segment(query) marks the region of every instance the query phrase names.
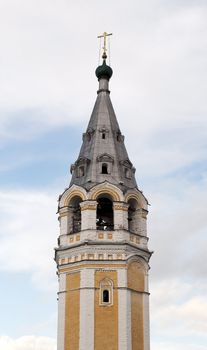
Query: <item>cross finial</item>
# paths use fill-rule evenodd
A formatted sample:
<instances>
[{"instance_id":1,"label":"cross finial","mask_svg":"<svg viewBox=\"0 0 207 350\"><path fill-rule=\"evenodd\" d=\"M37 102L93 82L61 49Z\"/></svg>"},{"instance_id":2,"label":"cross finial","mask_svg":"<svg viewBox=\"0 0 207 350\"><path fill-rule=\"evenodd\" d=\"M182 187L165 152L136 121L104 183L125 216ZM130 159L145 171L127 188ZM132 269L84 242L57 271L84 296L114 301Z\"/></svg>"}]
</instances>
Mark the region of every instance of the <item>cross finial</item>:
<instances>
[{"instance_id":1,"label":"cross finial","mask_svg":"<svg viewBox=\"0 0 207 350\"><path fill-rule=\"evenodd\" d=\"M110 33L104 32L103 34L98 36L98 38L104 38L103 54L103 56L107 57L106 56L106 52L107 50L106 45L106 41L107 37L112 35L112 33Z\"/></svg>"}]
</instances>

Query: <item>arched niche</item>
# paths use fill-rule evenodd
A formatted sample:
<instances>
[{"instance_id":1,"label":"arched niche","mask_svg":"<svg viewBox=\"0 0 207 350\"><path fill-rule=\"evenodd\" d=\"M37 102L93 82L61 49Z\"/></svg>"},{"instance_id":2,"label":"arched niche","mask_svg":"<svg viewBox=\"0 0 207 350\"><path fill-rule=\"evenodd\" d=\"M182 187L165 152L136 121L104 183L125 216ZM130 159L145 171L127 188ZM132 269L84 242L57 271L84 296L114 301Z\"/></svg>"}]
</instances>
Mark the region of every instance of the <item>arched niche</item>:
<instances>
[{"instance_id":1,"label":"arched niche","mask_svg":"<svg viewBox=\"0 0 207 350\"><path fill-rule=\"evenodd\" d=\"M113 202L111 196L103 193L104 194L99 195L97 199L97 209L96 222L96 226L97 230L102 230L106 231L113 230L114 228L114 219L113 206Z\"/></svg>"},{"instance_id":2,"label":"arched niche","mask_svg":"<svg viewBox=\"0 0 207 350\"><path fill-rule=\"evenodd\" d=\"M82 202L82 198L81 197L76 195L77 196L72 197L69 203L68 208L68 233L73 233L80 232L81 230L81 212L80 203Z\"/></svg>"}]
</instances>

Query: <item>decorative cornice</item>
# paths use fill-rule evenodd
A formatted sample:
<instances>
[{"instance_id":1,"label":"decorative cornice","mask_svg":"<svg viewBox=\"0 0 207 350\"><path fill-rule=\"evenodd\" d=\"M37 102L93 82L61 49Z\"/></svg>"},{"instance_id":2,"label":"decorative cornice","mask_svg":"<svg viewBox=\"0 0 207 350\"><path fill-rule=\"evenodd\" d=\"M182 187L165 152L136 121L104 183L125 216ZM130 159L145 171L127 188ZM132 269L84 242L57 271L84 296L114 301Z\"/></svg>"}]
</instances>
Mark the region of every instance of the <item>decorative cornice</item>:
<instances>
[{"instance_id":1,"label":"decorative cornice","mask_svg":"<svg viewBox=\"0 0 207 350\"><path fill-rule=\"evenodd\" d=\"M121 202L113 202L113 206L114 210L117 210L128 211L129 204Z\"/></svg>"},{"instance_id":2,"label":"decorative cornice","mask_svg":"<svg viewBox=\"0 0 207 350\"><path fill-rule=\"evenodd\" d=\"M80 203L81 211L88 210L96 210L97 206L97 202L95 201L85 201Z\"/></svg>"},{"instance_id":3,"label":"decorative cornice","mask_svg":"<svg viewBox=\"0 0 207 350\"><path fill-rule=\"evenodd\" d=\"M103 161L114 163L114 158L108 154L107 153L103 153L105 154L102 154L98 156L97 157L97 162L105 162Z\"/></svg>"}]
</instances>

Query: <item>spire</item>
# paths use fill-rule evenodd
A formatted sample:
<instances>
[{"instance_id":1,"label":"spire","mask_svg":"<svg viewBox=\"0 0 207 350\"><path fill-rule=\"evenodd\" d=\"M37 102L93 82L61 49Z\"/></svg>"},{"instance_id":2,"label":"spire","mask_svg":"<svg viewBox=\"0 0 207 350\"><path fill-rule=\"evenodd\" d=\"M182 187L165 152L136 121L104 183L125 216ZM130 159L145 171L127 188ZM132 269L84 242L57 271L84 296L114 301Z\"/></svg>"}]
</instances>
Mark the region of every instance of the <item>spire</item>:
<instances>
[{"instance_id":1,"label":"spire","mask_svg":"<svg viewBox=\"0 0 207 350\"><path fill-rule=\"evenodd\" d=\"M106 64L106 60L107 56L105 50L102 57L103 61L102 65L98 66L96 70L96 75L99 82L99 87L98 94L86 132L83 135L83 143L77 160L71 167L72 178L71 180L70 187L74 184L81 186L88 190L92 187L102 182L107 181L119 187L123 190L137 187L134 172L135 174L135 169L129 159L124 142L124 137L121 133L111 101L110 96L110 92L108 87L109 81L113 73L111 67Z\"/></svg>"}]
</instances>

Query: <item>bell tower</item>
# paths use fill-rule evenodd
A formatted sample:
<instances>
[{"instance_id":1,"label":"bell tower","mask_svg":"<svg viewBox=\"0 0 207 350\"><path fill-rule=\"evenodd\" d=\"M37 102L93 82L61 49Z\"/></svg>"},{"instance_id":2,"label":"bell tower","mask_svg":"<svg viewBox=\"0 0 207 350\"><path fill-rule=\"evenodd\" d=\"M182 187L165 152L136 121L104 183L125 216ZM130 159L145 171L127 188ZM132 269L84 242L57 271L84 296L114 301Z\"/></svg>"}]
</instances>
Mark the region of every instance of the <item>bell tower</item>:
<instances>
[{"instance_id":1,"label":"bell tower","mask_svg":"<svg viewBox=\"0 0 207 350\"><path fill-rule=\"evenodd\" d=\"M109 81L113 73L111 68L107 63L106 51L104 48L102 65L98 66L96 73L99 83L95 105L86 131L83 135L83 140L79 155L75 163L71 165L72 178L69 187L60 195L58 210L60 226L60 233L55 255L58 270L59 282L58 305L58 343L57 350L149 350L149 302L148 279L149 261L151 253L148 249L148 241L146 225L148 201L138 188L135 178L135 169L128 156L124 142L124 137L120 130L110 98Z\"/></svg>"}]
</instances>

